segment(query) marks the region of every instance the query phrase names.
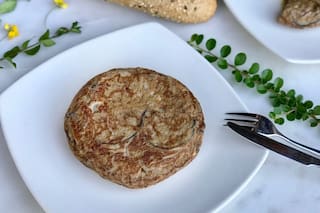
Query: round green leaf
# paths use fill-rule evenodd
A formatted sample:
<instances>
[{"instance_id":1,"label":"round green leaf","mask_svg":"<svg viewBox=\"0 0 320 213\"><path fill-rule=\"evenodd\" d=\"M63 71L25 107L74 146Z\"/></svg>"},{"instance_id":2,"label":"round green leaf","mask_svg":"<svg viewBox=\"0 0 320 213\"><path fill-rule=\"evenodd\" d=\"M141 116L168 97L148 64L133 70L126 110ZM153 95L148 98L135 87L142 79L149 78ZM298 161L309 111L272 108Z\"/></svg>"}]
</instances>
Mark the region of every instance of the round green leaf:
<instances>
[{"instance_id":1,"label":"round green leaf","mask_svg":"<svg viewBox=\"0 0 320 213\"><path fill-rule=\"evenodd\" d=\"M263 82L267 82L271 80L273 76L273 73L271 69L266 69L262 71L261 78Z\"/></svg>"},{"instance_id":2,"label":"round green leaf","mask_svg":"<svg viewBox=\"0 0 320 213\"><path fill-rule=\"evenodd\" d=\"M290 107L295 107L296 105L296 101L295 97L293 97L289 99L287 103Z\"/></svg>"},{"instance_id":3,"label":"round green leaf","mask_svg":"<svg viewBox=\"0 0 320 213\"><path fill-rule=\"evenodd\" d=\"M309 114L307 112L303 114L302 119L304 121L308 119L309 118Z\"/></svg>"},{"instance_id":4,"label":"round green leaf","mask_svg":"<svg viewBox=\"0 0 320 213\"><path fill-rule=\"evenodd\" d=\"M206 55L204 56L207 60L208 61L211 63L215 62L218 58L215 56L210 55Z\"/></svg>"},{"instance_id":5,"label":"round green leaf","mask_svg":"<svg viewBox=\"0 0 320 213\"><path fill-rule=\"evenodd\" d=\"M222 69L227 69L228 68L228 64L226 60L224 59L219 59L217 63L218 67Z\"/></svg>"},{"instance_id":6,"label":"round green leaf","mask_svg":"<svg viewBox=\"0 0 320 213\"><path fill-rule=\"evenodd\" d=\"M274 87L278 90L283 86L284 82L282 78L277 77L274 81Z\"/></svg>"},{"instance_id":7,"label":"round green leaf","mask_svg":"<svg viewBox=\"0 0 320 213\"><path fill-rule=\"evenodd\" d=\"M314 107L313 110L313 114L316 115L320 115L320 106L318 105Z\"/></svg>"},{"instance_id":8,"label":"round green leaf","mask_svg":"<svg viewBox=\"0 0 320 213\"><path fill-rule=\"evenodd\" d=\"M273 89L274 88L274 84L269 82L266 84L265 83L265 87L268 89Z\"/></svg>"},{"instance_id":9,"label":"round green leaf","mask_svg":"<svg viewBox=\"0 0 320 213\"><path fill-rule=\"evenodd\" d=\"M243 65L246 61L246 58L247 60L246 54L241 52L242 53L238 53L235 57L234 64L237 66Z\"/></svg>"},{"instance_id":10,"label":"round green leaf","mask_svg":"<svg viewBox=\"0 0 320 213\"><path fill-rule=\"evenodd\" d=\"M266 85L260 84L258 85L257 86L257 92L261 94L264 94L268 91L266 87L264 86Z\"/></svg>"},{"instance_id":11,"label":"round green leaf","mask_svg":"<svg viewBox=\"0 0 320 213\"><path fill-rule=\"evenodd\" d=\"M237 82L241 82L243 78L241 72L239 70L235 70L233 73L234 77Z\"/></svg>"},{"instance_id":12,"label":"round green leaf","mask_svg":"<svg viewBox=\"0 0 320 213\"><path fill-rule=\"evenodd\" d=\"M275 123L279 124L280 125L284 124L284 122L285 122L283 118L280 117L280 118L275 119Z\"/></svg>"},{"instance_id":13,"label":"round green leaf","mask_svg":"<svg viewBox=\"0 0 320 213\"><path fill-rule=\"evenodd\" d=\"M257 63L253 63L250 68L249 71L250 74L254 74L258 72L260 68L260 65Z\"/></svg>"},{"instance_id":14,"label":"round green leaf","mask_svg":"<svg viewBox=\"0 0 320 213\"><path fill-rule=\"evenodd\" d=\"M273 112L270 112L269 115L270 118L274 119L276 116L277 115Z\"/></svg>"},{"instance_id":15,"label":"round green leaf","mask_svg":"<svg viewBox=\"0 0 320 213\"><path fill-rule=\"evenodd\" d=\"M309 100L308 100L304 102L304 106L308 109L312 108L313 106L313 102Z\"/></svg>"},{"instance_id":16,"label":"round green leaf","mask_svg":"<svg viewBox=\"0 0 320 213\"><path fill-rule=\"evenodd\" d=\"M294 97L296 92L294 91L296 90L292 89L287 92L287 96L292 97Z\"/></svg>"},{"instance_id":17,"label":"round green leaf","mask_svg":"<svg viewBox=\"0 0 320 213\"><path fill-rule=\"evenodd\" d=\"M283 105L282 108L282 109L284 112L288 112L292 109L287 105Z\"/></svg>"},{"instance_id":18,"label":"round green leaf","mask_svg":"<svg viewBox=\"0 0 320 213\"><path fill-rule=\"evenodd\" d=\"M206 41L206 46L207 50L211 51L213 49L216 47L216 40L212 38Z\"/></svg>"},{"instance_id":19,"label":"round green leaf","mask_svg":"<svg viewBox=\"0 0 320 213\"><path fill-rule=\"evenodd\" d=\"M220 50L220 56L225 58L226 57L229 55L230 55L231 51L231 47L228 45L223 46Z\"/></svg>"},{"instance_id":20,"label":"round green leaf","mask_svg":"<svg viewBox=\"0 0 320 213\"><path fill-rule=\"evenodd\" d=\"M196 44L198 45L202 43L204 37L201 33L200 35L197 35L195 39Z\"/></svg>"},{"instance_id":21,"label":"round green leaf","mask_svg":"<svg viewBox=\"0 0 320 213\"><path fill-rule=\"evenodd\" d=\"M313 119L311 120L310 121L310 125L311 127L315 127L319 124L317 120Z\"/></svg>"},{"instance_id":22,"label":"round green leaf","mask_svg":"<svg viewBox=\"0 0 320 213\"><path fill-rule=\"evenodd\" d=\"M192 35L190 39L191 42L195 41L198 36L198 34L192 34Z\"/></svg>"},{"instance_id":23,"label":"round green leaf","mask_svg":"<svg viewBox=\"0 0 320 213\"><path fill-rule=\"evenodd\" d=\"M244 84L245 83L247 87L252 88L255 86L254 80L253 82L251 78L245 78L244 80Z\"/></svg>"},{"instance_id":24,"label":"round green leaf","mask_svg":"<svg viewBox=\"0 0 320 213\"><path fill-rule=\"evenodd\" d=\"M286 115L287 120L291 121L295 120L296 116L296 113L293 111L291 112Z\"/></svg>"},{"instance_id":25,"label":"round green leaf","mask_svg":"<svg viewBox=\"0 0 320 213\"><path fill-rule=\"evenodd\" d=\"M299 103L301 103L303 99L303 96L302 95L298 95L296 98L296 102Z\"/></svg>"},{"instance_id":26,"label":"round green leaf","mask_svg":"<svg viewBox=\"0 0 320 213\"><path fill-rule=\"evenodd\" d=\"M276 98L272 98L271 101L272 106L275 107L282 105L281 104L280 100L277 96Z\"/></svg>"}]
</instances>

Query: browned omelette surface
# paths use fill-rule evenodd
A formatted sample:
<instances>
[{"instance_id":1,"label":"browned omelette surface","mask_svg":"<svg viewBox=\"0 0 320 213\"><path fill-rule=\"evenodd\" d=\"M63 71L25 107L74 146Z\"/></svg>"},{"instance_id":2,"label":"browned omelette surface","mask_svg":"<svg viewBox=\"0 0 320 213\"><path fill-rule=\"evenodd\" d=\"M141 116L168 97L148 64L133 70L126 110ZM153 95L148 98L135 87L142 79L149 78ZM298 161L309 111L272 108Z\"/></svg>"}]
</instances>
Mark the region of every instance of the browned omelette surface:
<instances>
[{"instance_id":1,"label":"browned omelette surface","mask_svg":"<svg viewBox=\"0 0 320 213\"><path fill-rule=\"evenodd\" d=\"M65 116L65 129L71 149L77 158L88 167L94 170L103 177L112 181L130 188L140 188L154 184L168 177L189 163L198 153L202 138L205 125L201 106L193 95L183 84L171 77L143 68L128 68L124 69L114 69L96 76L83 86L74 98Z\"/></svg>"},{"instance_id":2,"label":"browned omelette surface","mask_svg":"<svg viewBox=\"0 0 320 213\"><path fill-rule=\"evenodd\" d=\"M283 3L283 7L281 13L278 18L278 22L291 27L304 29L303 28L315 27L320 26L320 0L284 0Z\"/></svg>"}]
</instances>

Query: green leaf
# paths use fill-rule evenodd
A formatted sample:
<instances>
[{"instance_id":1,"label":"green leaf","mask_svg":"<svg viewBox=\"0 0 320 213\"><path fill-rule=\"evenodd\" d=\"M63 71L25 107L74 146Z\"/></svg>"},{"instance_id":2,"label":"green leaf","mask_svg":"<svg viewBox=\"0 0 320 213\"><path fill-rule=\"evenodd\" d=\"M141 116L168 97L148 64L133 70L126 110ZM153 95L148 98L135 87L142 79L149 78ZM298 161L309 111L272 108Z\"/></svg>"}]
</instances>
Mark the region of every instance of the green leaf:
<instances>
[{"instance_id":1,"label":"green leaf","mask_svg":"<svg viewBox=\"0 0 320 213\"><path fill-rule=\"evenodd\" d=\"M262 81L266 83L267 82L271 80L273 76L273 73L271 69L266 69L262 71L261 77Z\"/></svg>"},{"instance_id":2,"label":"green leaf","mask_svg":"<svg viewBox=\"0 0 320 213\"><path fill-rule=\"evenodd\" d=\"M304 121L308 119L309 118L309 114L308 113L304 113L302 117L303 122Z\"/></svg>"},{"instance_id":3,"label":"green leaf","mask_svg":"<svg viewBox=\"0 0 320 213\"><path fill-rule=\"evenodd\" d=\"M20 48L17 46L14 47L10 50L4 53L4 58L10 58L12 59L18 55L20 51Z\"/></svg>"},{"instance_id":4,"label":"green leaf","mask_svg":"<svg viewBox=\"0 0 320 213\"><path fill-rule=\"evenodd\" d=\"M253 63L250 68L249 71L250 74L254 74L258 72L260 68L260 65L257 63Z\"/></svg>"},{"instance_id":5,"label":"green leaf","mask_svg":"<svg viewBox=\"0 0 320 213\"><path fill-rule=\"evenodd\" d=\"M302 104L299 104L297 107L297 112L301 113L302 114L306 112L307 111L306 107Z\"/></svg>"},{"instance_id":6,"label":"green leaf","mask_svg":"<svg viewBox=\"0 0 320 213\"><path fill-rule=\"evenodd\" d=\"M252 78L253 81L260 82L261 80L260 75L256 74L257 75L253 75Z\"/></svg>"},{"instance_id":7,"label":"green leaf","mask_svg":"<svg viewBox=\"0 0 320 213\"><path fill-rule=\"evenodd\" d=\"M275 119L276 115L274 112L269 112L269 117L273 119Z\"/></svg>"},{"instance_id":8,"label":"green leaf","mask_svg":"<svg viewBox=\"0 0 320 213\"><path fill-rule=\"evenodd\" d=\"M283 118L280 117L280 118L275 119L275 123L279 124L280 125L284 124L284 122L285 122Z\"/></svg>"},{"instance_id":9,"label":"green leaf","mask_svg":"<svg viewBox=\"0 0 320 213\"><path fill-rule=\"evenodd\" d=\"M241 82L243 78L241 72L238 70L234 70L233 73L234 77L237 82Z\"/></svg>"},{"instance_id":10,"label":"green leaf","mask_svg":"<svg viewBox=\"0 0 320 213\"><path fill-rule=\"evenodd\" d=\"M11 59L13 58L7 57L3 58L8 61L15 69L16 67L16 63Z\"/></svg>"},{"instance_id":11,"label":"green leaf","mask_svg":"<svg viewBox=\"0 0 320 213\"><path fill-rule=\"evenodd\" d=\"M231 47L228 45L223 46L220 50L220 56L224 58L228 56L229 54L230 56L231 51Z\"/></svg>"},{"instance_id":12,"label":"green leaf","mask_svg":"<svg viewBox=\"0 0 320 213\"><path fill-rule=\"evenodd\" d=\"M4 0L4 1L0 3L0 14L3 14L8 13L14 10L15 9L17 4L17 0Z\"/></svg>"},{"instance_id":13,"label":"green leaf","mask_svg":"<svg viewBox=\"0 0 320 213\"><path fill-rule=\"evenodd\" d=\"M30 41L31 40L25 40L27 41L23 42L22 46L21 44L21 49L23 50L27 48Z\"/></svg>"},{"instance_id":14,"label":"green leaf","mask_svg":"<svg viewBox=\"0 0 320 213\"><path fill-rule=\"evenodd\" d=\"M41 42L45 47L49 47L52 46L56 44L56 42L55 42L51 39L44 39L46 40L41 40Z\"/></svg>"},{"instance_id":15,"label":"green leaf","mask_svg":"<svg viewBox=\"0 0 320 213\"><path fill-rule=\"evenodd\" d=\"M72 23L71 28L80 28L80 26L78 26L78 22L76 21ZM197 34L196 33L196 35L197 35Z\"/></svg>"},{"instance_id":16,"label":"green leaf","mask_svg":"<svg viewBox=\"0 0 320 213\"><path fill-rule=\"evenodd\" d=\"M197 49L197 52L201 54L204 52L200 49Z\"/></svg>"},{"instance_id":17,"label":"green leaf","mask_svg":"<svg viewBox=\"0 0 320 213\"><path fill-rule=\"evenodd\" d=\"M228 64L226 60L224 59L219 59L217 63L218 67L222 69L227 69L228 68Z\"/></svg>"},{"instance_id":18,"label":"green leaf","mask_svg":"<svg viewBox=\"0 0 320 213\"><path fill-rule=\"evenodd\" d=\"M288 102L287 102L290 107L295 107L296 105L296 101L295 97L293 97L289 99Z\"/></svg>"},{"instance_id":19,"label":"green leaf","mask_svg":"<svg viewBox=\"0 0 320 213\"><path fill-rule=\"evenodd\" d=\"M234 64L237 66L243 65L246 61L246 58L247 60L246 54L241 52L242 53L238 53L235 57Z\"/></svg>"},{"instance_id":20,"label":"green leaf","mask_svg":"<svg viewBox=\"0 0 320 213\"><path fill-rule=\"evenodd\" d=\"M284 112L289 112L291 109L292 108L287 105L283 105L282 108Z\"/></svg>"},{"instance_id":21,"label":"green leaf","mask_svg":"<svg viewBox=\"0 0 320 213\"><path fill-rule=\"evenodd\" d=\"M266 84L265 83L265 87L269 90L269 89L273 89L274 88L274 84L269 82Z\"/></svg>"},{"instance_id":22,"label":"green leaf","mask_svg":"<svg viewBox=\"0 0 320 213\"><path fill-rule=\"evenodd\" d=\"M274 86L276 90L278 90L283 86L284 82L282 78L277 77L274 81Z\"/></svg>"},{"instance_id":23,"label":"green leaf","mask_svg":"<svg viewBox=\"0 0 320 213\"><path fill-rule=\"evenodd\" d=\"M314 107L313 110L313 114L316 115L320 115L320 105L318 105Z\"/></svg>"},{"instance_id":24,"label":"green leaf","mask_svg":"<svg viewBox=\"0 0 320 213\"><path fill-rule=\"evenodd\" d=\"M43 33L39 39L40 42L49 38L50 34L50 32L48 29L44 34Z\"/></svg>"},{"instance_id":25,"label":"green leaf","mask_svg":"<svg viewBox=\"0 0 320 213\"><path fill-rule=\"evenodd\" d=\"M255 86L254 80L253 82L251 78L245 78L244 80L244 84L245 83L247 87L252 88Z\"/></svg>"},{"instance_id":26,"label":"green leaf","mask_svg":"<svg viewBox=\"0 0 320 213\"><path fill-rule=\"evenodd\" d=\"M274 113L279 115L280 114L282 113L282 107L280 106L276 107L274 107Z\"/></svg>"},{"instance_id":27,"label":"green leaf","mask_svg":"<svg viewBox=\"0 0 320 213\"><path fill-rule=\"evenodd\" d=\"M294 91L296 90L292 89L288 91L287 94L288 97L294 97L296 92Z\"/></svg>"},{"instance_id":28,"label":"green leaf","mask_svg":"<svg viewBox=\"0 0 320 213\"><path fill-rule=\"evenodd\" d=\"M281 105L280 99L277 97L272 99L271 98L271 103L273 107L276 107Z\"/></svg>"},{"instance_id":29,"label":"green leaf","mask_svg":"<svg viewBox=\"0 0 320 213\"><path fill-rule=\"evenodd\" d=\"M61 27L56 31L55 36L56 37L58 37L69 32L68 28L64 27ZM198 36L198 34L196 38L197 40Z\"/></svg>"},{"instance_id":30,"label":"green leaf","mask_svg":"<svg viewBox=\"0 0 320 213\"><path fill-rule=\"evenodd\" d=\"M258 84L257 87L257 92L261 94L264 94L268 91L266 87L264 87L266 86L262 84Z\"/></svg>"},{"instance_id":31,"label":"green leaf","mask_svg":"<svg viewBox=\"0 0 320 213\"><path fill-rule=\"evenodd\" d=\"M312 108L313 106L313 102L309 100L308 100L304 102L304 106L308 109Z\"/></svg>"},{"instance_id":32,"label":"green leaf","mask_svg":"<svg viewBox=\"0 0 320 213\"><path fill-rule=\"evenodd\" d=\"M202 43L204 36L201 34L197 36L195 40L196 44L199 45Z\"/></svg>"},{"instance_id":33,"label":"green leaf","mask_svg":"<svg viewBox=\"0 0 320 213\"><path fill-rule=\"evenodd\" d=\"M315 127L319 124L318 121L318 120L313 119L311 120L310 121L310 125L311 127Z\"/></svg>"},{"instance_id":34,"label":"green leaf","mask_svg":"<svg viewBox=\"0 0 320 213\"><path fill-rule=\"evenodd\" d=\"M212 50L216 47L216 40L212 38L206 41L206 46L207 50L211 51Z\"/></svg>"},{"instance_id":35,"label":"green leaf","mask_svg":"<svg viewBox=\"0 0 320 213\"><path fill-rule=\"evenodd\" d=\"M293 111L289 113L286 115L287 120L291 121L295 120L296 116L296 115L295 111Z\"/></svg>"},{"instance_id":36,"label":"green leaf","mask_svg":"<svg viewBox=\"0 0 320 213\"><path fill-rule=\"evenodd\" d=\"M298 95L296 98L296 102L299 103L301 103L303 99L303 96L302 95Z\"/></svg>"},{"instance_id":37,"label":"green leaf","mask_svg":"<svg viewBox=\"0 0 320 213\"><path fill-rule=\"evenodd\" d=\"M24 53L28 54L26 55L31 55L31 56L36 54L40 49L40 45L38 45L30 49L24 51Z\"/></svg>"},{"instance_id":38,"label":"green leaf","mask_svg":"<svg viewBox=\"0 0 320 213\"><path fill-rule=\"evenodd\" d=\"M72 28L70 31L74 33L81 33L81 30L77 28Z\"/></svg>"},{"instance_id":39,"label":"green leaf","mask_svg":"<svg viewBox=\"0 0 320 213\"><path fill-rule=\"evenodd\" d=\"M210 55L206 55L204 56L207 60L208 61L211 63L216 61L218 58L215 56Z\"/></svg>"},{"instance_id":40,"label":"green leaf","mask_svg":"<svg viewBox=\"0 0 320 213\"><path fill-rule=\"evenodd\" d=\"M195 41L198 35L199 34L192 34L191 38L190 39L191 42Z\"/></svg>"}]
</instances>

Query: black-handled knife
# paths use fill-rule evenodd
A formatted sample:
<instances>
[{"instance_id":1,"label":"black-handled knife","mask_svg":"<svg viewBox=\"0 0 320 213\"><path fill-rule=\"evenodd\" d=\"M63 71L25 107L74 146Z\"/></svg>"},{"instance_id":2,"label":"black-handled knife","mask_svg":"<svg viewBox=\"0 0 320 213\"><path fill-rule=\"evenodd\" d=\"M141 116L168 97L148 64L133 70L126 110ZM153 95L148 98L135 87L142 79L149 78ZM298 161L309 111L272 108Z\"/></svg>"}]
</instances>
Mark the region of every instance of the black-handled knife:
<instances>
[{"instance_id":1,"label":"black-handled knife","mask_svg":"<svg viewBox=\"0 0 320 213\"><path fill-rule=\"evenodd\" d=\"M244 127L232 122L227 122L227 124L226 125L239 134L243 136L251 141L264 147L279 154L299 162L306 165L320 165L320 159L298 150L294 148L281 143L260 134L252 131L246 127Z\"/></svg>"}]
</instances>

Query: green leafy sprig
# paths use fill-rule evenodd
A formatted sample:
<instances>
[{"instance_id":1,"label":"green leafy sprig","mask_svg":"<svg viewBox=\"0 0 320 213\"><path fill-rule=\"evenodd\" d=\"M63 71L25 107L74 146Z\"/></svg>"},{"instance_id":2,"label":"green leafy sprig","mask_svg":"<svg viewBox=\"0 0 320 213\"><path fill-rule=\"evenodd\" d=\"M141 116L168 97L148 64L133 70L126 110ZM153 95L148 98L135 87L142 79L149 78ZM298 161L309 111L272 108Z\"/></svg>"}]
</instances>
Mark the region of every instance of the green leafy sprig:
<instances>
[{"instance_id":1,"label":"green leafy sprig","mask_svg":"<svg viewBox=\"0 0 320 213\"><path fill-rule=\"evenodd\" d=\"M0 14L3 14L8 13L14 10L15 9L17 4L17 0L4 0L4 1L0 3Z\"/></svg>"},{"instance_id":2,"label":"green leafy sprig","mask_svg":"<svg viewBox=\"0 0 320 213\"><path fill-rule=\"evenodd\" d=\"M298 95L294 89L284 90L284 81L282 78L273 76L273 71L269 68L261 70L259 63L254 63L244 69L247 58L246 54L242 52L236 54L234 58L230 60L231 48L229 45L225 45L220 48L220 50L215 53L213 51L216 47L217 42L213 37L204 42L204 36L201 34L193 34L188 42L191 46L207 59L211 63L222 70L230 70L233 76L235 81L243 84L250 88L254 88L260 94L268 94L270 102L273 108L269 115L269 117L273 119L276 124L283 124L286 120L291 121L298 120L309 121L310 127L317 127L320 123L320 105L316 105L310 100L304 100L303 95L299 94Z\"/></svg>"},{"instance_id":3,"label":"green leafy sprig","mask_svg":"<svg viewBox=\"0 0 320 213\"><path fill-rule=\"evenodd\" d=\"M5 52L1 58L0 57L0 62L6 61L10 63L12 66L16 68L16 63L12 60L21 53L24 53L28 55L32 56L37 54L41 48L41 46L48 47L50 47L56 44L55 40L54 39L69 33L81 33L81 26L78 25L78 22L73 22L70 28L65 27L61 27L57 29L55 33L51 35L49 29L39 37L35 43L31 44L30 45L31 39L24 41L21 46L16 46L9 50ZM2 66L0 66L0 69L5 68Z\"/></svg>"}]
</instances>

